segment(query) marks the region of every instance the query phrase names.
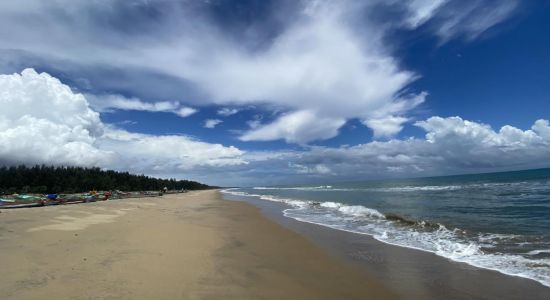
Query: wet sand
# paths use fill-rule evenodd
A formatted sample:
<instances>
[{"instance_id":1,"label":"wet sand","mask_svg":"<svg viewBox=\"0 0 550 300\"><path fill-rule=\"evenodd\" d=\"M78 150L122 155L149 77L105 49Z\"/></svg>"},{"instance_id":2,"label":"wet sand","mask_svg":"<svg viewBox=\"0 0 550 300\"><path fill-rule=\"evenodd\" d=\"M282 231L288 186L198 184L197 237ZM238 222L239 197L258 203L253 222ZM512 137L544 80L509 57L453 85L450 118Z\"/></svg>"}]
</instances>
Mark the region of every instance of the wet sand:
<instances>
[{"instance_id":1,"label":"wet sand","mask_svg":"<svg viewBox=\"0 0 550 300\"><path fill-rule=\"evenodd\" d=\"M257 208L249 204L222 200L218 191L203 191L184 194L167 195L161 198L128 199L84 204L10 210L0 212L0 299L392 299L394 294L369 274L323 251L308 239L262 216Z\"/></svg>"},{"instance_id":2,"label":"wet sand","mask_svg":"<svg viewBox=\"0 0 550 300\"><path fill-rule=\"evenodd\" d=\"M342 258L355 267L365 271L382 282L402 299L498 299L509 300L540 299L550 299L550 288L532 280L503 274L498 272L479 268L463 263L455 262L432 253L390 245L378 241L370 236L346 232L308 223L301 222L282 216L282 210L288 207L280 203L252 199L248 198L225 195L227 199L247 202L260 208L264 215L284 226L306 237L335 256Z\"/></svg>"}]
</instances>

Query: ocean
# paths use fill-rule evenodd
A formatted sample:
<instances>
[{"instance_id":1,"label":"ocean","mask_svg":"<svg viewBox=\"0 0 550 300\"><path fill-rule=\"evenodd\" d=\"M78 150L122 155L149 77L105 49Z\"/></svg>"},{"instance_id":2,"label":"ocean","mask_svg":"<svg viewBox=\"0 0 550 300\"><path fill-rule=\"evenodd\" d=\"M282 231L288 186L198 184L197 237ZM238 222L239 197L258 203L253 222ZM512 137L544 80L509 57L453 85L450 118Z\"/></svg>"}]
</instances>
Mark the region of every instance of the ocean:
<instances>
[{"instance_id":1,"label":"ocean","mask_svg":"<svg viewBox=\"0 0 550 300\"><path fill-rule=\"evenodd\" d=\"M410 179L370 181L313 185L259 187L226 189L225 193L243 197L251 197L263 200L285 203L284 216L301 221L359 234L367 234L384 243L427 251L454 261L462 262L479 267L498 271L505 274L533 279L550 288L550 169L544 169L486 174L466 175Z\"/></svg>"}]
</instances>

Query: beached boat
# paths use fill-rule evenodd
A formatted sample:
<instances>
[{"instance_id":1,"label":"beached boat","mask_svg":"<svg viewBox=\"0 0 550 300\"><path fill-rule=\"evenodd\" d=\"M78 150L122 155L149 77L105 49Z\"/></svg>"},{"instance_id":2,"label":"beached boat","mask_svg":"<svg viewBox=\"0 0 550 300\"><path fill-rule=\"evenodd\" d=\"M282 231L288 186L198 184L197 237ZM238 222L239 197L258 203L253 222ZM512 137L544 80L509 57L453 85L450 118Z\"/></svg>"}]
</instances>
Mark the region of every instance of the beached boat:
<instances>
[{"instance_id":1,"label":"beached boat","mask_svg":"<svg viewBox=\"0 0 550 300\"><path fill-rule=\"evenodd\" d=\"M4 204L0 205L0 209L7 209L22 208L35 207L42 206L45 204L41 203L11 203L7 204Z\"/></svg>"},{"instance_id":2,"label":"beached boat","mask_svg":"<svg viewBox=\"0 0 550 300\"><path fill-rule=\"evenodd\" d=\"M76 195L72 194L74 195L60 195L58 199L59 203L62 204L75 204L87 202L84 196L80 195Z\"/></svg>"},{"instance_id":3,"label":"beached boat","mask_svg":"<svg viewBox=\"0 0 550 300\"><path fill-rule=\"evenodd\" d=\"M37 196L29 195L14 195L8 198L0 198L0 209L22 208L27 207L32 207L41 206L45 205L45 199Z\"/></svg>"},{"instance_id":4,"label":"beached boat","mask_svg":"<svg viewBox=\"0 0 550 300\"><path fill-rule=\"evenodd\" d=\"M43 200L43 197L32 195L15 195L13 196L16 201L23 202L34 202Z\"/></svg>"},{"instance_id":5,"label":"beached boat","mask_svg":"<svg viewBox=\"0 0 550 300\"><path fill-rule=\"evenodd\" d=\"M4 203L13 203L16 201L13 199L0 198L0 205L2 205Z\"/></svg>"}]
</instances>

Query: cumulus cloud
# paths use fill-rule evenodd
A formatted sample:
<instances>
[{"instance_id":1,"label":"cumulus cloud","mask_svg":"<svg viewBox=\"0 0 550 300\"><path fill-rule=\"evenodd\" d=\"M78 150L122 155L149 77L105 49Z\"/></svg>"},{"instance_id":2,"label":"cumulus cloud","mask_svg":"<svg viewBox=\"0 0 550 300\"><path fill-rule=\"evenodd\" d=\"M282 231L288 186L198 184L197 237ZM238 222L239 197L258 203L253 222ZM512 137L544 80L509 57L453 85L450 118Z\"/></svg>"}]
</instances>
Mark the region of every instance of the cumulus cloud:
<instances>
[{"instance_id":1,"label":"cumulus cloud","mask_svg":"<svg viewBox=\"0 0 550 300\"><path fill-rule=\"evenodd\" d=\"M197 112L197 110L193 108L182 106L178 101L171 101L145 102L138 98L134 97L128 98L121 95L116 95L112 94L106 95L99 95L87 94L86 97L94 109L101 112L112 111L113 109L124 110L132 110L154 112L166 112L173 113L181 117L187 117Z\"/></svg>"},{"instance_id":2,"label":"cumulus cloud","mask_svg":"<svg viewBox=\"0 0 550 300\"><path fill-rule=\"evenodd\" d=\"M355 180L373 178L390 177L428 176L550 167L547 161L550 156L550 125L548 120L537 120L530 129L524 130L508 125L496 130L485 124L465 120L459 117L432 117L414 124L426 132L424 138L392 139L384 142L378 141L353 146L331 147L310 147L306 150L297 152L285 151L266 153L249 152L242 157L249 162L246 172L240 168L239 175L244 177L238 180L260 184L290 184L297 181L309 181L316 182L321 178L328 180L332 178ZM272 176L258 176L258 171L268 168Z\"/></svg>"},{"instance_id":3,"label":"cumulus cloud","mask_svg":"<svg viewBox=\"0 0 550 300\"><path fill-rule=\"evenodd\" d=\"M249 141L253 140L264 141L280 139L284 139L290 143L306 143L320 138L325 139L335 137L338 133L338 129L345 123L345 119L340 118L321 117L311 111L304 110L285 114L279 118L274 122L267 125L261 126L256 123L249 123L253 128L239 138L243 141Z\"/></svg>"},{"instance_id":4,"label":"cumulus cloud","mask_svg":"<svg viewBox=\"0 0 550 300\"><path fill-rule=\"evenodd\" d=\"M535 122L531 129L538 135L544 139L549 140L550 140L550 125L548 120L540 119Z\"/></svg>"},{"instance_id":5,"label":"cumulus cloud","mask_svg":"<svg viewBox=\"0 0 550 300\"><path fill-rule=\"evenodd\" d=\"M204 126L202 127L212 129L216 127L218 125L224 121L217 119L207 119L206 121L205 119Z\"/></svg>"},{"instance_id":6,"label":"cumulus cloud","mask_svg":"<svg viewBox=\"0 0 550 300\"><path fill-rule=\"evenodd\" d=\"M447 145L451 143L457 146L469 147L472 144L487 147L512 147L526 147L539 144L543 144L547 141L544 136L538 135L534 130L528 130L524 131L509 125L503 126L497 133L488 125L470 121L457 117L442 118L440 117L432 117L424 121L420 121L416 123L417 126L427 131L426 138L427 142L434 144L443 144ZM544 131L548 127L544 120L539 120L532 126L540 131Z\"/></svg>"},{"instance_id":7,"label":"cumulus cloud","mask_svg":"<svg viewBox=\"0 0 550 300\"><path fill-rule=\"evenodd\" d=\"M57 79L45 73L40 74L32 69L25 69L20 74L0 75L0 163L20 163L33 164L37 163L87 165L106 164L113 157L111 152L97 148L96 143L97 138L102 135L103 125L99 118L99 114L90 108L85 98L80 94L74 94L69 87L63 84Z\"/></svg>"},{"instance_id":8,"label":"cumulus cloud","mask_svg":"<svg viewBox=\"0 0 550 300\"><path fill-rule=\"evenodd\" d=\"M112 169L161 175L173 174L198 168L214 168L248 163L242 158L244 152L235 147L203 142L186 136L168 135L152 135L133 133L102 123L97 112L91 109L87 100L82 94L74 93L68 86L46 73L38 73L32 69L27 69L18 74L0 75L0 137L0 164L30 164L97 166ZM193 174L186 174L188 179Z\"/></svg>"},{"instance_id":9,"label":"cumulus cloud","mask_svg":"<svg viewBox=\"0 0 550 300\"><path fill-rule=\"evenodd\" d=\"M374 136L375 138L382 137L390 137L398 133L402 130L404 123L408 121L408 119L403 117L395 116L387 116L387 117L376 119L372 119L364 120L363 123L367 126L373 130Z\"/></svg>"}]
</instances>

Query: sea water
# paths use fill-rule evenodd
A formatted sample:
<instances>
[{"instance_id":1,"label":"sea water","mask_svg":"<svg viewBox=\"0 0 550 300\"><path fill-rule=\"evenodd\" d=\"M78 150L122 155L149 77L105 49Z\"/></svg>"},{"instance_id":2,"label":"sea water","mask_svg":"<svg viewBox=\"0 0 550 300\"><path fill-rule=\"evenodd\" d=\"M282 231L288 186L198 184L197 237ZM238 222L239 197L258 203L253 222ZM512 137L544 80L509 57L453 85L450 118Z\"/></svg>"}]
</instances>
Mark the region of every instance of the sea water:
<instances>
[{"instance_id":1,"label":"sea water","mask_svg":"<svg viewBox=\"0 0 550 300\"><path fill-rule=\"evenodd\" d=\"M510 275L533 279L550 287L550 168L526 171L399 180L371 181L314 185L259 187L228 189L223 192L235 195L285 203L289 207L283 211L287 217L336 229L361 234L367 234L382 242L431 252L449 259L483 268L495 270Z\"/></svg>"}]
</instances>

